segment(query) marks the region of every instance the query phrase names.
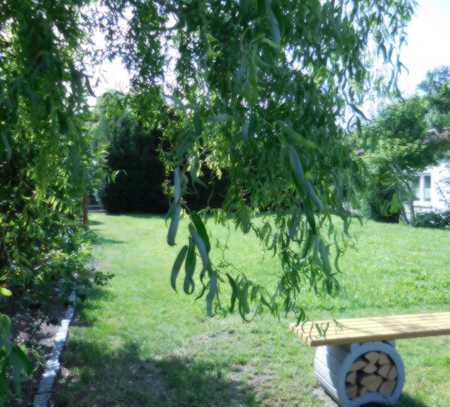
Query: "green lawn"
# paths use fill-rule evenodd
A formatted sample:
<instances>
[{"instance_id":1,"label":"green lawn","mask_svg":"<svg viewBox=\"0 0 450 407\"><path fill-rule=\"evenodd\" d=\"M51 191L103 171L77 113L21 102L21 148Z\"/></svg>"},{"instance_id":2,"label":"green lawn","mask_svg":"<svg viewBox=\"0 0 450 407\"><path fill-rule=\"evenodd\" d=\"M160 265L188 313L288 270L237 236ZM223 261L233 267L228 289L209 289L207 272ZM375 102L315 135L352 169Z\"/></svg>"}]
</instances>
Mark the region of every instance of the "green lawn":
<instances>
[{"instance_id":1,"label":"green lawn","mask_svg":"<svg viewBox=\"0 0 450 407\"><path fill-rule=\"evenodd\" d=\"M287 320L275 321L267 315L245 324L236 316L209 319L205 316L204 303L182 294L174 294L169 285L169 271L178 249L169 248L165 242L166 227L163 218L148 216L110 216L95 213L92 226L100 237L94 253L99 268L115 275L107 287L95 290L80 308L78 320L72 328L63 363L65 367L54 402L58 406L224 406L289 406L315 407L327 404L316 396L317 383L313 375L313 350L302 345L287 329ZM385 314L399 312L406 313L420 311L449 310L450 296L450 232L374 223L370 222L362 227L356 224L353 229L357 248L348 251L342 263L342 292L339 299L319 298L305 293L304 304L311 317ZM450 337L438 337L400 341L398 346L406 364L407 382L400 407L450 407ZM229 237L229 257L235 264L260 281L270 283L278 271L277 261L268 254L264 256L256 239L212 225L212 236L223 241Z\"/></svg>"}]
</instances>

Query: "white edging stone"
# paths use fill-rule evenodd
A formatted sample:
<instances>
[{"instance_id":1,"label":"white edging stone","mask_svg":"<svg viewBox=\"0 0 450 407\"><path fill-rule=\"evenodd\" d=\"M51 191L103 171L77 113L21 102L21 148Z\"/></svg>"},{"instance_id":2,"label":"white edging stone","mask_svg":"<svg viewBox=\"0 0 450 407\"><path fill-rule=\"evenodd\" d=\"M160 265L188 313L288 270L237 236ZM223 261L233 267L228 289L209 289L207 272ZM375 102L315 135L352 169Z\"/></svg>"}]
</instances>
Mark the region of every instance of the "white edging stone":
<instances>
[{"instance_id":1,"label":"white edging stone","mask_svg":"<svg viewBox=\"0 0 450 407\"><path fill-rule=\"evenodd\" d=\"M395 348L395 344L391 342L367 342L369 343L355 344L344 346L322 346L317 348L314 364L315 374L325 391L338 402L341 407L359 407L371 403L376 403L384 405L393 405L397 403L400 397L405 381L405 372L403 362L399 354ZM356 398L352 400L348 398L346 390L346 377L351 368L352 364L361 356L369 352L383 352L392 360L397 369L398 374L397 379L397 384L393 392L390 396L385 396L377 392L372 392Z\"/></svg>"},{"instance_id":2,"label":"white edging stone","mask_svg":"<svg viewBox=\"0 0 450 407\"><path fill-rule=\"evenodd\" d=\"M60 367L60 356L65 344L68 334L69 327L74 315L75 309L76 295L74 290L69 297L69 305L62 320L54 339L52 351L45 365L44 372L41 378L38 389L33 401L33 407L47 407Z\"/></svg>"}]
</instances>

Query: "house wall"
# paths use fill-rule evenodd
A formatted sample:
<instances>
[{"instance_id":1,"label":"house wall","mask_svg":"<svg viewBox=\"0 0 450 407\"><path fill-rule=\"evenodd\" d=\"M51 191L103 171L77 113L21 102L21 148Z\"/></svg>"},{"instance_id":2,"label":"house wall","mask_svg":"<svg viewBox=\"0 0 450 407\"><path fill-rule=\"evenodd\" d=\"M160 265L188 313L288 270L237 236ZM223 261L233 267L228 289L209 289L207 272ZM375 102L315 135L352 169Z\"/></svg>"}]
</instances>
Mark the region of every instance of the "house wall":
<instances>
[{"instance_id":1,"label":"house wall","mask_svg":"<svg viewBox=\"0 0 450 407\"><path fill-rule=\"evenodd\" d=\"M416 213L427 212L441 212L450 210L450 161L448 158L447 160L443 160L436 165L428 167L422 172L417 175L421 175L421 183L423 183L424 179L423 175L431 175L431 193L430 200L414 200L414 208Z\"/></svg>"}]
</instances>

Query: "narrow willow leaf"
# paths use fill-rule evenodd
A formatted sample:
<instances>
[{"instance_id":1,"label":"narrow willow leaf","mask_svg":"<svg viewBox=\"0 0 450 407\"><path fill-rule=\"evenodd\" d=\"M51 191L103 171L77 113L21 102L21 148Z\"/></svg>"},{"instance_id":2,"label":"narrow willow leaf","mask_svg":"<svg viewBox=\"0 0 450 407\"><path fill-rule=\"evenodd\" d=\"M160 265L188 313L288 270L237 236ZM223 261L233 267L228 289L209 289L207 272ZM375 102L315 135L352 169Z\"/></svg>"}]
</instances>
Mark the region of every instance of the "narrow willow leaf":
<instances>
[{"instance_id":1,"label":"narrow willow leaf","mask_svg":"<svg viewBox=\"0 0 450 407\"><path fill-rule=\"evenodd\" d=\"M175 193L174 197L175 203L178 203L179 199L180 200L182 193L182 187L181 176L179 167L177 167L174 172L174 181Z\"/></svg>"},{"instance_id":2,"label":"narrow willow leaf","mask_svg":"<svg viewBox=\"0 0 450 407\"><path fill-rule=\"evenodd\" d=\"M174 246L175 244L175 239L178 228L180 217L181 206L179 204L175 204L175 206L172 215L167 237L167 241L170 246Z\"/></svg>"},{"instance_id":3,"label":"narrow willow leaf","mask_svg":"<svg viewBox=\"0 0 450 407\"><path fill-rule=\"evenodd\" d=\"M330 257L329 249L325 244L323 240L324 239L318 238L318 246L322 264L324 272L329 276L331 275L332 271L332 270L329 257Z\"/></svg>"},{"instance_id":4,"label":"narrow willow leaf","mask_svg":"<svg viewBox=\"0 0 450 407\"><path fill-rule=\"evenodd\" d=\"M189 227L190 232L193 240L199 252L201 260L202 260L203 267L205 270L209 268L209 263L210 265L208 251L206 245L204 241L200 235L192 224L190 224Z\"/></svg>"},{"instance_id":5,"label":"narrow willow leaf","mask_svg":"<svg viewBox=\"0 0 450 407\"><path fill-rule=\"evenodd\" d=\"M368 119L362 110L358 108L355 104L350 103L350 107L366 120L368 120Z\"/></svg>"},{"instance_id":6,"label":"narrow willow leaf","mask_svg":"<svg viewBox=\"0 0 450 407\"><path fill-rule=\"evenodd\" d=\"M279 44L278 44L271 40L267 38L264 38L260 41L268 45L276 50L279 50L280 48Z\"/></svg>"},{"instance_id":7,"label":"narrow willow leaf","mask_svg":"<svg viewBox=\"0 0 450 407\"><path fill-rule=\"evenodd\" d=\"M184 282L183 289L186 294L192 294L195 288L195 284L193 278L196 266L196 262L195 245L191 239L189 246L185 263L185 277Z\"/></svg>"},{"instance_id":8,"label":"narrow willow leaf","mask_svg":"<svg viewBox=\"0 0 450 407\"><path fill-rule=\"evenodd\" d=\"M203 285L201 291L200 289L200 293L195 297L195 300L197 300L201 298L202 298L206 291L208 287L208 285Z\"/></svg>"},{"instance_id":9,"label":"narrow willow leaf","mask_svg":"<svg viewBox=\"0 0 450 407\"><path fill-rule=\"evenodd\" d=\"M190 216L195 226L195 227L199 233L205 244L207 252L209 253L210 249L211 249L210 242L206 229L206 228L201 218L196 212L192 212Z\"/></svg>"},{"instance_id":10,"label":"narrow willow leaf","mask_svg":"<svg viewBox=\"0 0 450 407\"><path fill-rule=\"evenodd\" d=\"M271 29L272 37L273 41L278 45L280 44L281 40L281 36L279 24L277 19L273 12L272 7L272 1L270 0L266 0L266 5L267 13Z\"/></svg>"},{"instance_id":11,"label":"narrow willow leaf","mask_svg":"<svg viewBox=\"0 0 450 407\"><path fill-rule=\"evenodd\" d=\"M290 161L295 176L296 182L299 188L305 190L307 194L310 199L320 210L324 209L322 203L316 194L309 181L306 179L300 159L294 147L288 144L288 149Z\"/></svg>"},{"instance_id":12,"label":"narrow willow leaf","mask_svg":"<svg viewBox=\"0 0 450 407\"><path fill-rule=\"evenodd\" d=\"M232 276L228 273L226 273L227 278L231 287L232 291L230 302L230 309L229 307L230 312L234 312L234 311L236 300L238 297L238 286L236 282Z\"/></svg>"},{"instance_id":13,"label":"narrow willow leaf","mask_svg":"<svg viewBox=\"0 0 450 407\"><path fill-rule=\"evenodd\" d=\"M242 318L242 319L247 320L246 317L250 312L250 308L248 300L248 292L250 284L248 281L245 281L243 285L242 289L239 290L238 295L239 308L239 312Z\"/></svg>"},{"instance_id":14,"label":"narrow willow leaf","mask_svg":"<svg viewBox=\"0 0 450 407\"><path fill-rule=\"evenodd\" d=\"M179 252L175 261L172 268L170 282L171 280L171 285L174 291L178 291L176 289L176 280L182 265L185 259L187 253L188 247L185 245Z\"/></svg>"},{"instance_id":15,"label":"narrow willow leaf","mask_svg":"<svg viewBox=\"0 0 450 407\"><path fill-rule=\"evenodd\" d=\"M213 271L210 276L209 285L209 291L207 297L206 296L207 312L208 316L213 316L213 301L217 293L217 272Z\"/></svg>"},{"instance_id":16,"label":"narrow willow leaf","mask_svg":"<svg viewBox=\"0 0 450 407\"><path fill-rule=\"evenodd\" d=\"M195 184L198 184L206 188L207 187L205 183L199 178L197 174L199 170L199 163L197 158L195 155L191 157L190 164L190 176L195 189Z\"/></svg>"},{"instance_id":17,"label":"narrow willow leaf","mask_svg":"<svg viewBox=\"0 0 450 407\"><path fill-rule=\"evenodd\" d=\"M260 298L261 302L269 311L273 313L273 308L269 302L267 300L264 295L261 295Z\"/></svg>"}]
</instances>

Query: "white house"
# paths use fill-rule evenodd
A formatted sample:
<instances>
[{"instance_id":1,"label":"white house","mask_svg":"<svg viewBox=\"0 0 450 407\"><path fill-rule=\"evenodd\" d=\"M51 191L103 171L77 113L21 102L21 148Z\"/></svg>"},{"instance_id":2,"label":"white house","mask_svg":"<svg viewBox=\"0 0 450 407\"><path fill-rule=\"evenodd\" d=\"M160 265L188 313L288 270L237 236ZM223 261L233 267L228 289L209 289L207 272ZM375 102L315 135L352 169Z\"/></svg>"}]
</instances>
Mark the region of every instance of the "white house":
<instances>
[{"instance_id":1,"label":"white house","mask_svg":"<svg viewBox=\"0 0 450 407\"><path fill-rule=\"evenodd\" d=\"M416 193L416 198L413 203L415 213L432 212L441 212L450 211L450 159L444 159L437 164L426 168L423 172L417 174L414 185Z\"/></svg>"}]
</instances>

